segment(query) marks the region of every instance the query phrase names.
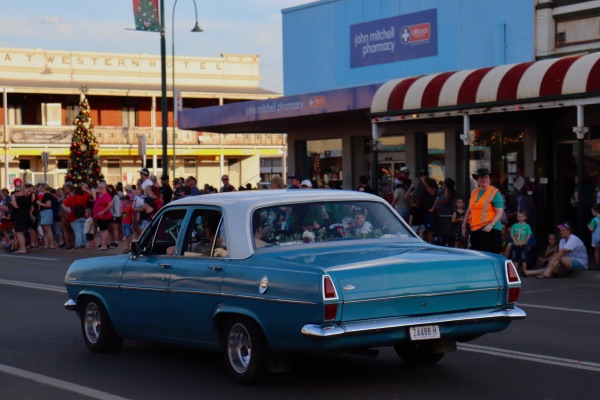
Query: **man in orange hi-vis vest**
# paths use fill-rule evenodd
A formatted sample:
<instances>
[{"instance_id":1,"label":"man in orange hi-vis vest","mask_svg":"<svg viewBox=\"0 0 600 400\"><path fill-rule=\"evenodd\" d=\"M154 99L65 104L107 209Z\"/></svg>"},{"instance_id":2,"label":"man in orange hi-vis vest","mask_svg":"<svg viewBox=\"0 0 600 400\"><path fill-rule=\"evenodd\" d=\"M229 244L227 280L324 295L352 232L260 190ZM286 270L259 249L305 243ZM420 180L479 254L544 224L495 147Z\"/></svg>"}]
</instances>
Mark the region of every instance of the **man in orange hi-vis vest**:
<instances>
[{"instance_id":1,"label":"man in orange hi-vis vest","mask_svg":"<svg viewBox=\"0 0 600 400\"><path fill-rule=\"evenodd\" d=\"M501 226L500 220L503 214L504 204L500 191L490 184L490 171L486 168L480 168L477 173L472 175L473 179L477 180L478 186L471 194L469 204L462 227L463 234L466 238L467 230L468 223L471 231L470 236L471 249L496 253L500 253L502 245Z\"/></svg>"}]
</instances>

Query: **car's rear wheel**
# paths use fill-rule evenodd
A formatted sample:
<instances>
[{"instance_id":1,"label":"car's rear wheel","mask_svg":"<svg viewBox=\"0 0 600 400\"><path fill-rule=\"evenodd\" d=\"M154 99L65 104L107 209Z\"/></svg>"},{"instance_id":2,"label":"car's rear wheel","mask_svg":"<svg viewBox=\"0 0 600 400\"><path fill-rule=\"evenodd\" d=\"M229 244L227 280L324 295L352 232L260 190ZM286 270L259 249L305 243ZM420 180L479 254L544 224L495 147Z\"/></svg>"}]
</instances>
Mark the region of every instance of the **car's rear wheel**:
<instances>
[{"instance_id":1,"label":"car's rear wheel","mask_svg":"<svg viewBox=\"0 0 600 400\"><path fill-rule=\"evenodd\" d=\"M246 384L255 383L261 380L266 373L268 352L266 340L262 331L258 325L251 319L241 316L232 316L227 320L223 334L224 356L227 368L236 381Z\"/></svg>"},{"instance_id":2,"label":"car's rear wheel","mask_svg":"<svg viewBox=\"0 0 600 400\"><path fill-rule=\"evenodd\" d=\"M116 335L111 321L107 311L102 302L95 298L87 298L84 302L82 312L81 324L84 341L90 350L97 353L104 353L117 350L122 345L123 339Z\"/></svg>"},{"instance_id":3,"label":"car's rear wheel","mask_svg":"<svg viewBox=\"0 0 600 400\"><path fill-rule=\"evenodd\" d=\"M421 343L417 344L406 344L393 346L398 355L405 363L413 365L426 365L433 364L441 360L446 353L440 352L434 352L434 346L430 343Z\"/></svg>"}]
</instances>

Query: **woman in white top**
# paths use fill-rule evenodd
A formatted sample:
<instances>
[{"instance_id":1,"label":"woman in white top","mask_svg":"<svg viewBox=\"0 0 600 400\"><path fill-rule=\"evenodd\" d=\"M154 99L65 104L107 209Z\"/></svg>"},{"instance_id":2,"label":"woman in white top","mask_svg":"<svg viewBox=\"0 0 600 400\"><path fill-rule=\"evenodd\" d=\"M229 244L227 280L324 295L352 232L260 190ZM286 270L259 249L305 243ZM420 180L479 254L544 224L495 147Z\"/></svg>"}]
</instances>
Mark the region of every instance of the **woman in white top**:
<instances>
[{"instance_id":1,"label":"woman in white top","mask_svg":"<svg viewBox=\"0 0 600 400\"><path fill-rule=\"evenodd\" d=\"M408 221L408 219L410 208L409 200L406 197L407 193L407 189L403 183L399 183L396 187L391 205L395 208L398 213L404 220Z\"/></svg>"},{"instance_id":2,"label":"woman in white top","mask_svg":"<svg viewBox=\"0 0 600 400\"><path fill-rule=\"evenodd\" d=\"M584 243L576 235L572 234L572 228L569 223L565 223L558 225L559 233L561 237L559 244L559 251L548 261L548 266L542 269L534 270L530 270L525 272L527 276L536 276L539 278L548 278L554 276L563 276L575 270L581 270L588 269L588 261L587 250Z\"/></svg>"}]
</instances>

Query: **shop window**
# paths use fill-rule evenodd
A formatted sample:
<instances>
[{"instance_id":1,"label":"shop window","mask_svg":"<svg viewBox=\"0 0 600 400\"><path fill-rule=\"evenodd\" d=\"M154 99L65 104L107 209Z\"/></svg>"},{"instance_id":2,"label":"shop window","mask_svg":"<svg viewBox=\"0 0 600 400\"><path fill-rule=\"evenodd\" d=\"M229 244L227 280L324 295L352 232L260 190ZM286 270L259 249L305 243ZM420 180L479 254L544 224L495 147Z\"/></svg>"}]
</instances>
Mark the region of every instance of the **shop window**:
<instances>
[{"instance_id":1,"label":"shop window","mask_svg":"<svg viewBox=\"0 0 600 400\"><path fill-rule=\"evenodd\" d=\"M400 168L406 164L406 138L403 134L398 136L384 136L380 138L378 158L378 173L377 180L380 197L388 197L394 188L394 178L396 173L400 171Z\"/></svg>"},{"instance_id":2,"label":"shop window","mask_svg":"<svg viewBox=\"0 0 600 400\"><path fill-rule=\"evenodd\" d=\"M500 185L505 189L510 189L516 178L524 164L524 146L525 132L517 130L508 130L493 130L471 131L473 139L470 145L470 157L469 174L473 174L480 168L488 168L492 174L492 183ZM473 189L476 183L473 179L471 185Z\"/></svg>"},{"instance_id":3,"label":"shop window","mask_svg":"<svg viewBox=\"0 0 600 400\"><path fill-rule=\"evenodd\" d=\"M184 160L184 174L186 175L190 175L195 176L196 174L196 160L194 159L187 158L185 159Z\"/></svg>"},{"instance_id":4,"label":"shop window","mask_svg":"<svg viewBox=\"0 0 600 400\"><path fill-rule=\"evenodd\" d=\"M22 125L23 115L22 117L23 112L23 108L21 104L9 104L8 109L8 124L11 125Z\"/></svg>"},{"instance_id":5,"label":"shop window","mask_svg":"<svg viewBox=\"0 0 600 400\"><path fill-rule=\"evenodd\" d=\"M106 173L105 180L110 184L114 184L122 180L121 173L121 164L119 159L107 159L106 164Z\"/></svg>"},{"instance_id":6,"label":"shop window","mask_svg":"<svg viewBox=\"0 0 600 400\"><path fill-rule=\"evenodd\" d=\"M62 125L62 118L61 103L41 103L42 113L42 125L49 126L58 126Z\"/></svg>"},{"instance_id":7,"label":"shop window","mask_svg":"<svg viewBox=\"0 0 600 400\"><path fill-rule=\"evenodd\" d=\"M324 187L341 188L343 180L342 157L342 139L330 139L328 140L311 140L307 141L307 156L309 168L309 173L310 179L317 183L319 187Z\"/></svg>"},{"instance_id":8,"label":"shop window","mask_svg":"<svg viewBox=\"0 0 600 400\"><path fill-rule=\"evenodd\" d=\"M122 107L122 126L125 127L133 127L137 126L137 119L136 106L134 105L127 105Z\"/></svg>"},{"instance_id":9,"label":"shop window","mask_svg":"<svg viewBox=\"0 0 600 400\"><path fill-rule=\"evenodd\" d=\"M58 159L57 162L57 168L60 169L68 169L68 162L70 162L66 159Z\"/></svg>"},{"instance_id":10,"label":"shop window","mask_svg":"<svg viewBox=\"0 0 600 400\"><path fill-rule=\"evenodd\" d=\"M67 125L68 125L72 124L79 112L79 106L77 105L66 105L66 121Z\"/></svg>"},{"instance_id":11,"label":"shop window","mask_svg":"<svg viewBox=\"0 0 600 400\"><path fill-rule=\"evenodd\" d=\"M446 177L445 166L445 132L434 132L432 133L427 133L427 163L430 177L439 183L444 181Z\"/></svg>"},{"instance_id":12,"label":"shop window","mask_svg":"<svg viewBox=\"0 0 600 400\"><path fill-rule=\"evenodd\" d=\"M27 170L31 169L31 161L28 159L20 159L19 162L19 169L22 170Z\"/></svg>"},{"instance_id":13,"label":"shop window","mask_svg":"<svg viewBox=\"0 0 600 400\"><path fill-rule=\"evenodd\" d=\"M148 158L146 162L146 167L150 169L156 168L159 169L163 168L162 167L162 158L157 158L156 166L155 167L153 158Z\"/></svg>"}]
</instances>

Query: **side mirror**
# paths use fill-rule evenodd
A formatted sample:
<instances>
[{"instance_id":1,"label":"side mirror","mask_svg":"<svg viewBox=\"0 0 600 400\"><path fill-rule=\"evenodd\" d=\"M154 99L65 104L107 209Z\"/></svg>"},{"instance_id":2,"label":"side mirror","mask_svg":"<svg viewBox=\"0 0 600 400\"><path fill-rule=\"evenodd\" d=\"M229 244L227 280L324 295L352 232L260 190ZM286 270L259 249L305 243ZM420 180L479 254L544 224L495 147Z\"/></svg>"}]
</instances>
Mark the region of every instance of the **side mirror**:
<instances>
[{"instance_id":1,"label":"side mirror","mask_svg":"<svg viewBox=\"0 0 600 400\"><path fill-rule=\"evenodd\" d=\"M140 246L139 242L135 241L133 241L130 246L130 251L131 257L132 259L136 259L139 255L143 253L144 250L145 249Z\"/></svg>"}]
</instances>

